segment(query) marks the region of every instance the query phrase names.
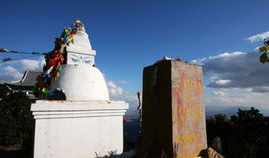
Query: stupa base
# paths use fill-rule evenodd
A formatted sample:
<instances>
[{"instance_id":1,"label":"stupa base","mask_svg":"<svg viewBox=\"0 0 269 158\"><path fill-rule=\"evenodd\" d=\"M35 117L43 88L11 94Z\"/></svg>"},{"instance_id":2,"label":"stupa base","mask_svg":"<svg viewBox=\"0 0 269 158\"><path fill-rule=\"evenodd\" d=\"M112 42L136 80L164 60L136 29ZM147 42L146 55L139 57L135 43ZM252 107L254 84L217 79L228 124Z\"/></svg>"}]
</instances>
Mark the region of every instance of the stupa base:
<instances>
[{"instance_id":1,"label":"stupa base","mask_svg":"<svg viewBox=\"0 0 269 158\"><path fill-rule=\"evenodd\" d=\"M118 154L123 152L123 117L128 108L128 104L121 101L85 101L81 102L63 101L38 101L30 107L35 119L35 131L34 154L34 158L93 158L97 156L102 156L107 155L111 152L115 152Z\"/></svg>"}]
</instances>

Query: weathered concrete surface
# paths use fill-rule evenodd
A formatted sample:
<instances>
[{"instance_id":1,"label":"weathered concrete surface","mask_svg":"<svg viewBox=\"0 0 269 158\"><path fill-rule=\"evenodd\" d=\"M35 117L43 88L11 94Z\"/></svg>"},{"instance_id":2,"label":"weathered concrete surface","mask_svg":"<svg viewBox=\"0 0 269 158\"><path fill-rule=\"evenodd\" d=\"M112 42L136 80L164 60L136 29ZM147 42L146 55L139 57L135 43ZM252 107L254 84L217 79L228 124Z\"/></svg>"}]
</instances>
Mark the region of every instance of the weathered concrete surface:
<instances>
[{"instance_id":1,"label":"weathered concrete surface","mask_svg":"<svg viewBox=\"0 0 269 158\"><path fill-rule=\"evenodd\" d=\"M205 115L203 103L203 90L202 71L201 67L193 65L180 62L172 62L172 110L173 132L173 141L174 151L178 158L192 158L198 155L201 150L206 148L206 138L205 119Z\"/></svg>"},{"instance_id":2,"label":"weathered concrete surface","mask_svg":"<svg viewBox=\"0 0 269 158\"><path fill-rule=\"evenodd\" d=\"M205 117L203 102L203 89L202 68L198 66L178 61L164 60L150 66L149 66L144 69L143 86L143 112L142 116L143 120L142 125L142 141L139 156L142 157L156 158L164 156L171 158L193 158L199 155L199 154L202 149L206 149L207 145L206 140Z\"/></svg>"}]
</instances>

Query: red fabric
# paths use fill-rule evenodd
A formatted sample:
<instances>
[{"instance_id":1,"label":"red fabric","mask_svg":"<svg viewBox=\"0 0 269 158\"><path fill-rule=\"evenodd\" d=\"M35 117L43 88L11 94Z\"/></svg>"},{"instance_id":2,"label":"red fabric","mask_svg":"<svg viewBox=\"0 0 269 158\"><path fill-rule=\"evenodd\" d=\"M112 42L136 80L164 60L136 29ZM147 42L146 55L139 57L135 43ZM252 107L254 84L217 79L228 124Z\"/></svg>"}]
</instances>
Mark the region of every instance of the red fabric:
<instances>
[{"instance_id":1,"label":"red fabric","mask_svg":"<svg viewBox=\"0 0 269 158\"><path fill-rule=\"evenodd\" d=\"M53 66L55 67L60 65L63 64L64 60L64 58L62 54L59 50L55 50L51 56L50 55L48 63L47 67L48 66L47 68L49 68Z\"/></svg>"}]
</instances>

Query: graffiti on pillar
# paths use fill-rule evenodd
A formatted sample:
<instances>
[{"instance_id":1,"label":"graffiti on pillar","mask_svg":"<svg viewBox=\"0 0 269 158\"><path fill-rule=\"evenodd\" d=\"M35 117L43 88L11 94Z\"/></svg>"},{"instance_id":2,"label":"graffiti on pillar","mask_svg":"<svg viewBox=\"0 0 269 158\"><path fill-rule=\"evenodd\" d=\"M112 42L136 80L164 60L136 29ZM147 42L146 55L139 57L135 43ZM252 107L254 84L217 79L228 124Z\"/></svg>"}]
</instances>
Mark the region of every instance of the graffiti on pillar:
<instances>
[{"instance_id":1,"label":"graffiti on pillar","mask_svg":"<svg viewBox=\"0 0 269 158\"><path fill-rule=\"evenodd\" d=\"M173 120L173 142L174 146L178 146L178 148L174 149L174 158L189 158L197 156L197 152L205 147L204 132L203 132L205 127L203 121L204 123L204 111L202 103L203 91L203 84L201 76L201 73L197 72L196 69L192 69L187 71L178 71L179 73L172 88Z\"/></svg>"}]
</instances>

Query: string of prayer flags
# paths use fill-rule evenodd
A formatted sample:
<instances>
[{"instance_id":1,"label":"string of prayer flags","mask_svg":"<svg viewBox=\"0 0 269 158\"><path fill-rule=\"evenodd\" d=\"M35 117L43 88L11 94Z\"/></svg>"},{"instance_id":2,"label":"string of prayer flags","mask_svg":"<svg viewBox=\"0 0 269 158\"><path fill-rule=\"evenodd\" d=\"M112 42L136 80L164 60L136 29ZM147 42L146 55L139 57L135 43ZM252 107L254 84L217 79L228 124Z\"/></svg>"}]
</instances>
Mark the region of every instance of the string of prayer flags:
<instances>
[{"instance_id":1,"label":"string of prayer flags","mask_svg":"<svg viewBox=\"0 0 269 158\"><path fill-rule=\"evenodd\" d=\"M22 54L37 55L45 55L48 53L34 52L26 52L11 50L9 50L5 48L0 48L0 53L7 53Z\"/></svg>"},{"instance_id":2,"label":"string of prayer flags","mask_svg":"<svg viewBox=\"0 0 269 158\"><path fill-rule=\"evenodd\" d=\"M56 38L55 43L54 41L55 46L53 50L45 55L46 63L43 69L43 73L39 76L37 78L36 88L32 90L36 96L48 96L48 89L50 84L52 80L56 80L60 77L60 73L62 69L61 65L65 63L66 63L66 48L70 43L74 43L74 35L79 31L85 31L84 26L79 20L76 20L74 24L73 24L71 28L64 28L64 29L59 38Z\"/></svg>"}]
</instances>

